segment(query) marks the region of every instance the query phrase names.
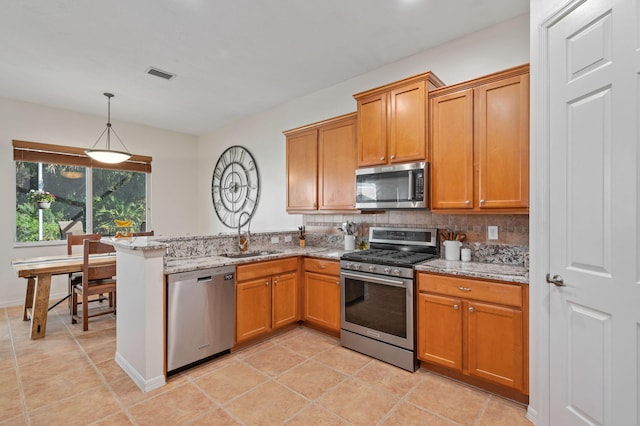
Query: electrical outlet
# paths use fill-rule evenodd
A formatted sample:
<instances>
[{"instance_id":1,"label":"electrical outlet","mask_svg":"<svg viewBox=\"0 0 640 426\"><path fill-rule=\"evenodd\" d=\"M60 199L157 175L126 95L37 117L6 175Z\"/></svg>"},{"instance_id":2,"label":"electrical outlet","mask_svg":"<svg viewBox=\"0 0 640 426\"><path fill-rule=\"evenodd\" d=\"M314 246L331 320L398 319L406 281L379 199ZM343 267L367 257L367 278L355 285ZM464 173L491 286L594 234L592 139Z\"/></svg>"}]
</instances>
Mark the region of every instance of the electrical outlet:
<instances>
[{"instance_id":1,"label":"electrical outlet","mask_svg":"<svg viewBox=\"0 0 640 426\"><path fill-rule=\"evenodd\" d=\"M498 240L498 226L488 226L488 240Z\"/></svg>"},{"instance_id":2,"label":"electrical outlet","mask_svg":"<svg viewBox=\"0 0 640 426\"><path fill-rule=\"evenodd\" d=\"M279 243L279 237L275 236L277 237L271 237L271 242L272 244L276 244Z\"/></svg>"},{"instance_id":3,"label":"electrical outlet","mask_svg":"<svg viewBox=\"0 0 640 426\"><path fill-rule=\"evenodd\" d=\"M292 237L290 235L286 235L284 238L284 242L287 243L285 242L290 242L292 241Z\"/></svg>"}]
</instances>

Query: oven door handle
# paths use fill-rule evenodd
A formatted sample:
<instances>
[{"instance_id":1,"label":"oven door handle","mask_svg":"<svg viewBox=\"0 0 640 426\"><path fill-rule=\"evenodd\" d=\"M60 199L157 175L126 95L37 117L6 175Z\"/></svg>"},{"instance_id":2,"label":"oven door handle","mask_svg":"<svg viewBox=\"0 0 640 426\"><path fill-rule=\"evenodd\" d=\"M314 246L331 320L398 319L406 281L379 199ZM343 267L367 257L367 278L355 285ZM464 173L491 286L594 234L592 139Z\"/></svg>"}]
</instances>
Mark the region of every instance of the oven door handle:
<instances>
[{"instance_id":1,"label":"oven door handle","mask_svg":"<svg viewBox=\"0 0 640 426\"><path fill-rule=\"evenodd\" d=\"M407 287L404 281L393 280L385 278L375 277L369 275L352 273L348 272L341 272L341 275L346 278L350 278L357 279L374 283L393 286L398 287L406 288Z\"/></svg>"}]
</instances>

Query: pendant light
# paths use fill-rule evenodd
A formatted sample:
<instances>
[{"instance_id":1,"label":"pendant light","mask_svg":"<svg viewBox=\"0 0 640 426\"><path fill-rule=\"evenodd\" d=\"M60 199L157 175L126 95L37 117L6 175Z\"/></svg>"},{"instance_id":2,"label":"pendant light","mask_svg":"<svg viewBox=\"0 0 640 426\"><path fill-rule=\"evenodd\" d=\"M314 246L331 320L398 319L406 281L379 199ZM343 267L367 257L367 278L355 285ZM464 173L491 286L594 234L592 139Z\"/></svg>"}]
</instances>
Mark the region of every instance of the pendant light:
<instances>
[{"instance_id":1,"label":"pendant light","mask_svg":"<svg viewBox=\"0 0 640 426\"><path fill-rule=\"evenodd\" d=\"M123 162L130 158L131 156L126 147L113 128L110 121L110 99L115 96L110 93L103 93L108 99L108 120L105 128L91 148L85 151L86 154L93 159L100 162L114 164ZM111 132L115 135L118 140L125 150L126 151L120 151L112 150L110 146ZM97 149L95 148L105 134L106 131L106 149Z\"/></svg>"}]
</instances>

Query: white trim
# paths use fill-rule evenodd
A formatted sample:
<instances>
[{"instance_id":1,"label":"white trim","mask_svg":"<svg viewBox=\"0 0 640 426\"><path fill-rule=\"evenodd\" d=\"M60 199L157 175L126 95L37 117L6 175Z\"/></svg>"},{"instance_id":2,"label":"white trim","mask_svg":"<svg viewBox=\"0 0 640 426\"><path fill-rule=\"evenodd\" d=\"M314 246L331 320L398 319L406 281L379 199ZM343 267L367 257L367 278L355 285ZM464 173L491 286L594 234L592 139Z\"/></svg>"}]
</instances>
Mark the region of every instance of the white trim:
<instances>
[{"instance_id":1,"label":"white trim","mask_svg":"<svg viewBox=\"0 0 640 426\"><path fill-rule=\"evenodd\" d=\"M125 358L121 356L119 352L116 352L115 361L129 376L143 392L148 392L161 387L165 385L166 381L164 375L157 376L146 380L142 376Z\"/></svg>"}]
</instances>

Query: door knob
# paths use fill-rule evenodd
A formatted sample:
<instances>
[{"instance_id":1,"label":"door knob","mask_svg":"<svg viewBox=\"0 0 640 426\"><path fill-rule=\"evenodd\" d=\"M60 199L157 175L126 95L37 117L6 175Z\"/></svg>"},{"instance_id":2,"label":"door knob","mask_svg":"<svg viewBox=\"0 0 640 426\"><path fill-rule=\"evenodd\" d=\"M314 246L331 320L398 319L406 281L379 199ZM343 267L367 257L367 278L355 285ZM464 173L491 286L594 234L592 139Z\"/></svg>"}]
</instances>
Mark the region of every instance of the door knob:
<instances>
[{"instance_id":1,"label":"door knob","mask_svg":"<svg viewBox=\"0 0 640 426\"><path fill-rule=\"evenodd\" d=\"M454 304L453 306L454 310L458 310L459 309L459 305L458 304Z\"/></svg>"},{"instance_id":2,"label":"door knob","mask_svg":"<svg viewBox=\"0 0 640 426\"><path fill-rule=\"evenodd\" d=\"M552 278L548 272L546 275L546 281L551 284L553 284L559 287L567 286L564 282L563 277L559 275L554 275Z\"/></svg>"}]
</instances>

